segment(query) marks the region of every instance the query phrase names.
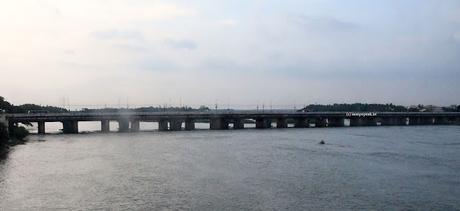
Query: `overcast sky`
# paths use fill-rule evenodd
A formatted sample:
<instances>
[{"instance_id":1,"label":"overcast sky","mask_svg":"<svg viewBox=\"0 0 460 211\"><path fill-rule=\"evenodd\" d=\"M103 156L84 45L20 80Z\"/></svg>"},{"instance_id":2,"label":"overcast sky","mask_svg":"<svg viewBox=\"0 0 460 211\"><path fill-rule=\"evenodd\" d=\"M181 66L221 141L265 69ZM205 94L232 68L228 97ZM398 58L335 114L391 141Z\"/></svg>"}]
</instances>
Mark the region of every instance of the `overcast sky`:
<instances>
[{"instance_id":1,"label":"overcast sky","mask_svg":"<svg viewBox=\"0 0 460 211\"><path fill-rule=\"evenodd\" d=\"M29 102L54 105L132 105L164 104L211 105L218 103L221 107L261 105L279 107L317 103L352 102L447 105L460 103L460 1L388 0L375 1L363 0L286 0L282 1L266 0L170 0L166 1L156 0L0 0L0 94L16 104Z\"/></svg>"}]
</instances>

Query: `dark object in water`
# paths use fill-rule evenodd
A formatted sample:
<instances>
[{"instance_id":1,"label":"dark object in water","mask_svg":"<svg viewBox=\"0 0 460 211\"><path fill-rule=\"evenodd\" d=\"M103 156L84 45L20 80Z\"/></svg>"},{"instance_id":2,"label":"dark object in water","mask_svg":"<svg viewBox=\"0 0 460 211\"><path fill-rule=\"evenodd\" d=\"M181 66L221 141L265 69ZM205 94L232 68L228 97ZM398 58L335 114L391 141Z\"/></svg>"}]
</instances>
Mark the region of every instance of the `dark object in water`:
<instances>
[{"instance_id":1,"label":"dark object in water","mask_svg":"<svg viewBox=\"0 0 460 211\"><path fill-rule=\"evenodd\" d=\"M319 143L319 144L324 145L325 144L324 140L321 140Z\"/></svg>"}]
</instances>

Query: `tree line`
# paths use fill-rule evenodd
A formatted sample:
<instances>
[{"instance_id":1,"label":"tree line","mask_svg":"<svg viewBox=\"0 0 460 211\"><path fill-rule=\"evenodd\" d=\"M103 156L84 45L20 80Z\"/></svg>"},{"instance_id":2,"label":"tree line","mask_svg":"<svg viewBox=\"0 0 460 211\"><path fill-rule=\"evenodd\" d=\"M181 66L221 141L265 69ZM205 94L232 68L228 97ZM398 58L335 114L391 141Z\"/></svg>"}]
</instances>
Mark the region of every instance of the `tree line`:
<instances>
[{"instance_id":1,"label":"tree line","mask_svg":"<svg viewBox=\"0 0 460 211\"><path fill-rule=\"evenodd\" d=\"M395 105L391 103L389 104L378 104L356 103L350 104L330 104L326 105L320 104L312 104L305 107L300 111L309 112L418 112L429 106L419 105L410 107L406 107L401 105ZM457 106L442 107L442 111L456 112L460 112L460 105L455 105Z\"/></svg>"},{"instance_id":2,"label":"tree line","mask_svg":"<svg viewBox=\"0 0 460 211\"><path fill-rule=\"evenodd\" d=\"M53 106L44 106L33 104L14 105L7 101L6 101L4 97L0 96L0 110L1 110L7 113L23 113L36 112L40 112L59 113L68 112L68 110L67 109Z\"/></svg>"}]
</instances>

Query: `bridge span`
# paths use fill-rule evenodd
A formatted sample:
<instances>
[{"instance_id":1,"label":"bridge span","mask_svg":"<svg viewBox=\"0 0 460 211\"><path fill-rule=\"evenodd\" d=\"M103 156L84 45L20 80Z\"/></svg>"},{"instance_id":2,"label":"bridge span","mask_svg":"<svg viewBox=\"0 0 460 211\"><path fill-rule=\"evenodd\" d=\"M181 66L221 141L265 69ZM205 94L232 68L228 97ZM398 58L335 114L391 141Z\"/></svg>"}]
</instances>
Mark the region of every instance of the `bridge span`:
<instances>
[{"instance_id":1,"label":"bridge span","mask_svg":"<svg viewBox=\"0 0 460 211\"><path fill-rule=\"evenodd\" d=\"M207 112L131 112L99 113L85 112L51 113L15 114L5 114L3 118L9 127L15 126L19 123L38 123L38 134L45 134L45 123L50 122L61 122L63 126L63 133L78 133L78 122L87 121L99 121L101 124L101 132L110 132L110 122L115 121L119 123L118 132L136 132L140 130L140 122L158 122L158 131L167 131L194 130L196 122L209 122L210 130L245 129L245 123L249 122L254 123L257 129L276 128L287 128L291 126L296 128L323 127L364 126L392 126L415 125L460 125L460 112L350 112L294 112L246 111L209 111ZM349 125L344 123L349 121Z\"/></svg>"}]
</instances>

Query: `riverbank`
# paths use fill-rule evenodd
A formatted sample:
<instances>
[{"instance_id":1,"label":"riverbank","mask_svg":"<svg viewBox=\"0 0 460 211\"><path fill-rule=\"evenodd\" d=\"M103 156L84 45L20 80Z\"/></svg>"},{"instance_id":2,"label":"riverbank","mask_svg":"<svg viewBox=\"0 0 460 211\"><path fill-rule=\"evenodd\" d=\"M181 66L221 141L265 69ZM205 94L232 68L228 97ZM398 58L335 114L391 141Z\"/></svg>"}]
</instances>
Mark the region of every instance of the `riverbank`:
<instances>
[{"instance_id":1,"label":"riverbank","mask_svg":"<svg viewBox=\"0 0 460 211\"><path fill-rule=\"evenodd\" d=\"M10 147L16 145L23 144L27 142L26 138L29 134L28 130L26 128L22 127L14 127L12 131L7 132L6 126L1 123L0 124L0 155L7 152Z\"/></svg>"},{"instance_id":2,"label":"riverbank","mask_svg":"<svg viewBox=\"0 0 460 211\"><path fill-rule=\"evenodd\" d=\"M21 140L13 139L10 139L6 140L1 140L0 143L0 157L4 156L4 154L8 153L11 147L18 145L24 144L28 141L25 139Z\"/></svg>"},{"instance_id":3,"label":"riverbank","mask_svg":"<svg viewBox=\"0 0 460 211\"><path fill-rule=\"evenodd\" d=\"M13 139L8 139L6 140L0 140L0 160L3 160L14 146L19 145L25 144L28 140L26 139L21 140Z\"/></svg>"}]
</instances>

